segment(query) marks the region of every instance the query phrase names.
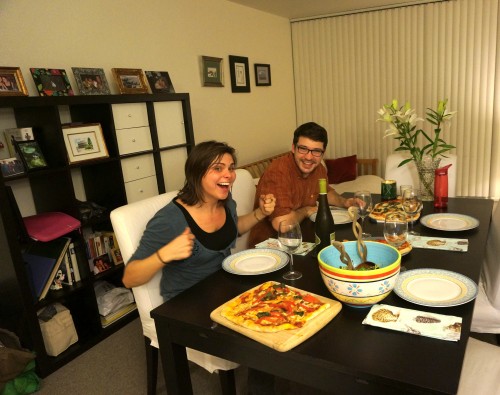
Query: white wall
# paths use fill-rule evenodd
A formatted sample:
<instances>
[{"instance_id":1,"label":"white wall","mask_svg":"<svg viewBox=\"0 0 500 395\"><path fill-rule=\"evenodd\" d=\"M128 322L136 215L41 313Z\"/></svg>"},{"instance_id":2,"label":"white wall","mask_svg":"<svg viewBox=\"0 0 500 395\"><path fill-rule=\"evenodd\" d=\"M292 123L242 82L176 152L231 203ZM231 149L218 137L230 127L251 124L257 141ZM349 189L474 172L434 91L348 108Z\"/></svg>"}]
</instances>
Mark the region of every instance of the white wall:
<instances>
[{"instance_id":1,"label":"white wall","mask_svg":"<svg viewBox=\"0 0 500 395\"><path fill-rule=\"evenodd\" d=\"M20 67L31 96L38 96L29 68L61 68L68 72L73 89L79 92L70 67L92 67L104 69L113 94L119 94L111 73L112 68L137 68L156 71L168 71L176 91L190 93L196 143L209 139L226 141L237 149L239 163L243 164L287 150L291 145L292 131L296 128L290 26L287 19L264 13L223 0L147 0L140 2L133 0L87 0L83 1L59 0L44 1L32 0L1 0L0 5L0 66ZM251 93L231 93L228 55L245 56L249 58ZM202 87L200 64L202 55L224 58L224 87ZM256 87L253 63L267 63L271 65L272 87Z\"/></svg>"}]
</instances>

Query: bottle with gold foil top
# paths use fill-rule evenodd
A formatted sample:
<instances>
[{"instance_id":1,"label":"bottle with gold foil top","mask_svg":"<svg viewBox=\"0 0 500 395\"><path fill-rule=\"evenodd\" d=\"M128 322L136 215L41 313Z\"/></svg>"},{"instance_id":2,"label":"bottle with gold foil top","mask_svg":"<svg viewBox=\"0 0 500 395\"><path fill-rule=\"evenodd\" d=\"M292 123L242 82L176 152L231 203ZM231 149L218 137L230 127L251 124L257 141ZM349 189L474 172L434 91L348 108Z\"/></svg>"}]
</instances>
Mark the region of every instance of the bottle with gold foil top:
<instances>
[{"instance_id":1,"label":"bottle with gold foil top","mask_svg":"<svg viewBox=\"0 0 500 395\"><path fill-rule=\"evenodd\" d=\"M315 232L316 250L318 253L324 248L331 245L331 241L335 240L335 232L333 216L328 203L327 194L327 184L326 179L319 179L319 194L318 199L319 203L315 221Z\"/></svg>"}]
</instances>

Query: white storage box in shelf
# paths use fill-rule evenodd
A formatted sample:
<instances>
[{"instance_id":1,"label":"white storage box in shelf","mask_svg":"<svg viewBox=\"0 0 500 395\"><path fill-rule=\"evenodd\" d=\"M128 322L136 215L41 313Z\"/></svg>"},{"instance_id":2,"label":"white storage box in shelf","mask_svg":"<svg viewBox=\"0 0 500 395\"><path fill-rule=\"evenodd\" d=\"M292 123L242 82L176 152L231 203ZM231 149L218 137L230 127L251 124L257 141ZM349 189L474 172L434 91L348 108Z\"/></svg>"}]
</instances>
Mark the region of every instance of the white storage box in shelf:
<instances>
[{"instance_id":1,"label":"white storage box in shelf","mask_svg":"<svg viewBox=\"0 0 500 395\"><path fill-rule=\"evenodd\" d=\"M130 203L144 199L150 197L158 195L158 189L156 175L148 177L125 183L125 187L127 198L127 202Z\"/></svg>"},{"instance_id":2,"label":"white storage box in shelf","mask_svg":"<svg viewBox=\"0 0 500 395\"><path fill-rule=\"evenodd\" d=\"M154 105L159 144L160 148L182 144L186 144L185 127L182 106L182 102L178 101L172 101L170 102L155 102Z\"/></svg>"},{"instance_id":3,"label":"white storage box in shelf","mask_svg":"<svg viewBox=\"0 0 500 395\"><path fill-rule=\"evenodd\" d=\"M146 104L144 103L126 103L122 104L113 104L112 107L113 115L114 119L115 129L119 129L132 128L138 127L149 126Z\"/></svg>"},{"instance_id":4,"label":"white storage box in shelf","mask_svg":"<svg viewBox=\"0 0 500 395\"><path fill-rule=\"evenodd\" d=\"M139 127L141 128L122 129L116 130L119 151L120 155L121 155L150 150L152 150L152 143L150 131L149 127Z\"/></svg>"},{"instance_id":5,"label":"white storage box in shelf","mask_svg":"<svg viewBox=\"0 0 500 395\"><path fill-rule=\"evenodd\" d=\"M121 163L124 180L126 182L128 182L156 175L155 170L154 159L152 153L143 155L127 158L121 160Z\"/></svg>"}]
</instances>

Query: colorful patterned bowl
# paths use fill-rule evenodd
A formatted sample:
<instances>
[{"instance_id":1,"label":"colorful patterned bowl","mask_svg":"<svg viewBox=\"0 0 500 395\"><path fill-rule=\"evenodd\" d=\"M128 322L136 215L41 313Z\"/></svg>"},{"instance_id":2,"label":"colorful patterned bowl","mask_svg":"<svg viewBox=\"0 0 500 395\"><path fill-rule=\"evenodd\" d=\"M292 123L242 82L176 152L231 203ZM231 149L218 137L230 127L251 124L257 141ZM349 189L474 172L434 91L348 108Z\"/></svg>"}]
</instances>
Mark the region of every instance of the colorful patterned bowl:
<instances>
[{"instance_id":1,"label":"colorful patterned bowl","mask_svg":"<svg viewBox=\"0 0 500 395\"><path fill-rule=\"evenodd\" d=\"M318 255L319 266L321 275L326 286L337 299L349 306L356 307L369 307L383 300L394 288L400 271L401 255L397 249L389 245L376 242L366 241L368 261L373 262L378 265L380 269L368 270L347 270L341 261L339 252L334 246L329 246L321 250ZM362 262L358 254L356 241L344 242L345 249L351 258L354 266Z\"/></svg>"}]
</instances>

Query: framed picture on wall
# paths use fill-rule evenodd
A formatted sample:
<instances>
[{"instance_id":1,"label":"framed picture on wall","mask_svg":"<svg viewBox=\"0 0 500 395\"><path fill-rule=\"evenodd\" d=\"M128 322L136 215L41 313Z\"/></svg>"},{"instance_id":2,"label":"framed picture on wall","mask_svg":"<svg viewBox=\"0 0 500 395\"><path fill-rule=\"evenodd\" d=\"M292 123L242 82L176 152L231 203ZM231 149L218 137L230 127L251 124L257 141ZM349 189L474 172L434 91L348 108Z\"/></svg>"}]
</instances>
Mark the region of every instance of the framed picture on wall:
<instances>
[{"instance_id":1,"label":"framed picture on wall","mask_svg":"<svg viewBox=\"0 0 500 395\"><path fill-rule=\"evenodd\" d=\"M107 95L111 94L109 86L106 77L102 68L86 68L72 67L73 73L78 86L79 92L82 95Z\"/></svg>"},{"instance_id":2,"label":"framed picture on wall","mask_svg":"<svg viewBox=\"0 0 500 395\"><path fill-rule=\"evenodd\" d=\"M148 85L143 72L142 69L115 68L114 68L113 67L112 71L120 93L123 94L148 93Z\"/></svg>"},{"instance_id":3,"label":"framed picture on wall","mask_svg":"<svg viewBox=\"0 0 500 395\"><path fill-rule=\"evenodd\" d=\"M24 168L23 164L19 158L15 157L11 157L13 158L1 159L0 158L0 162L1 172L4 178L5 177L10 177L16 175L25 173L24 172Z\"/></svg>"},{"instance_id":4,"label":"framed picture on wall","mask_svg":"<svg viewBox=\"0 0 500 395\"><path fill-rule=\"evenodd\" d=\"M223 59L221 58L206 56L202 56L202 78L203 86L214 87L224 87L223 70Z\"/></svg>"},{"instance_id":5,"label":"framed picture on wall","mask_svg":"<svg viewBox=\"0 0 500 395\"><path fill-rule=\"evenodd\" d=\"M74 125L63 125L62 131L67 152L68 160L69 164L101 158L105 158L109 157L102 130L100 123L94 123L96 124Z\"/></svg>"},{"instance_id":6,"label":"framed picture on wall","mask_svg":"<svg viewBox=\"0 0 500 395\"><path fill-rule=\"evenodd\" d=\"M73 96L74 92L71 86L67 75L65 69L63 69L29 68L40 96Z\"/></svg>"},{"instance_id":7,"label":"framed picture on wall","mask_svg":"<svg viewBox=\"0 0 500 395\"><path fill-rule=\"evenodd\" d=\"M270 65L268 64L254 64L255 76L256 86L271 86L271 78Z\"/></svg>"},{"instance_id":8,"label":"framed picture on wall","mask_svg":"<svg viewBox=\"0 0 500 395\"><path fill-rule=\"evenodd\" d=\"M28 94L22 74L19 67L0 67L0 96L27 96Z\"/></svg>"},{"instance_id":9,"label":"framed picture on wall","mask_svg":"<svg viewBox=\"0 0 500 395\"><path fill-rule=\"evenodd\" d=\"M152 93L175 93L175 91L168 72L162 71L144 71L150 87Z\"/></svg>"},{"instance_id":10,"label":"framed picture on wall","mask_svg":"<svg viewBox=\"0 0 500 395\"><path fill-rule=\"evenodd\" d=\"M243 57L230 55L229 60L231 80L232 93L250 92L250 84L248 64L248 57Z\"/></svg>"}]
</instances>

